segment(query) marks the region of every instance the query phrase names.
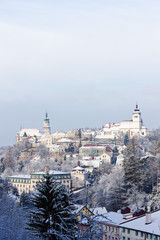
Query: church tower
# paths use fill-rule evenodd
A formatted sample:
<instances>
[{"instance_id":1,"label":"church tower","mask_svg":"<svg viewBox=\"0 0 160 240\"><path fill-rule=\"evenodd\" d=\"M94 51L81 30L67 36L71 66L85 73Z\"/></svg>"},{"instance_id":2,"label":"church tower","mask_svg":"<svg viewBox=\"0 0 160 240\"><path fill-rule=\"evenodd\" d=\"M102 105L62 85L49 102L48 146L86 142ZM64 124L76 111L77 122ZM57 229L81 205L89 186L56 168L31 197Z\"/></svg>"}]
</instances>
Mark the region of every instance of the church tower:
<instances>
[{"instance_id":1,"label":"church tower","mask_svg":"<svg viewBox=\"0 0 160 240\"><path fill-rule=\"evenodd\" d=\"M136 108L134 109L133 116L133 128L135 133L140 133L142 126L143 121L142 123L141 113L138 107L138 104L136 104Z\"/></svg>"},{"instance_id":2,"label":"church tower","mask_svg":"<svg viewBox=\"0 0 160 240\"><path fill-rule=\"evenodd\" d=\"M46 111L46 113L43 126L43 131L44 133L49 134L51 133L50 122L49 117L48 119L48 114Z\"/></svg>"}]
</instances>

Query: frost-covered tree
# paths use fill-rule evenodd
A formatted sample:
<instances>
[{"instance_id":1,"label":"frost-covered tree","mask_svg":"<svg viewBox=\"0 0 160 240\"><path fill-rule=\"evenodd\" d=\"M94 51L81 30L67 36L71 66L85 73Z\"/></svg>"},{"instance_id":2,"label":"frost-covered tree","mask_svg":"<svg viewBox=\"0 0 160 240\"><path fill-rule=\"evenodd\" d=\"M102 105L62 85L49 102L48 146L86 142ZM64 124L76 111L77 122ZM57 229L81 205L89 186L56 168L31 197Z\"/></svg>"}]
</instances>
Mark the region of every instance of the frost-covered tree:
<instances>
[{"instance_id":1,"label":"frost-covered tree","mask_svg":"<svg viewBox=\"0 0 160 240\"><path fill-rule=\"evenodd\" d=\"M147 194L144 192L140 192L137 186L135 185L133 186L127 190L126 198L127 196L126 204L131 208L133 209L131 210L135 210L145 206L148 200L147 198Z\"/></svg>"},{"instance_id":2,"label":"frost-covered tree","mask_svg":"<svg viewBox=\"0 0 160 240\"><path fill-rule=\"evenodd\" d=\"M94 190L95 190L96 198L98 202L98 205L103 206L104 206L108 209L106 210L117 210L122 207L124 206L125 197L125 193L124 176L123 170L117 167L114 167L111 172L110 174L106 174L102 175L97 185L95 185Z\"/></svg>"},{"instance_id":3,"label":"frost-covered tree","mask_svg":"<svg viewBox=\"0 0 160 240\"><path fill-rule=\"evenodd\" d=\"M37 240L40 238L34 237L33 239L33 237L29 231L25 229L26 220L26 216L27 214L26 209L20 208L13 199L12 197L8 196L6 192L3 192L3 194L0 198L0 239L5 240L7 239L12 240Z\"/></svg>"},{"instance_id":4,"label":"frost-covered tree","mask_svg":"<svg viewBox=\"0 0 160 240\"><path fill-rule=\"evenodd\" d=\"M67 191L63 185L57 182L52 180L52 176L48 174L38 183L36 187L36 192L32 198L34 209L30 213L28 224L29 228L35 235L48 240L53 239L58 240L63 239L70 240L75 239L76 231L76 219L73 213L74 208L71 201L70 196Z\"/></svg>"},{"instance_id":5,"label":"frost-covered tree","mask_svg":"<svg viewBox=\"0 0 160 240\"><path fill-rule=\"evenodd\" d=\"M150 206L151 204L151 209L154 210L160 209L160 193L159 189L156 188L158 187L154 187L152 191L152 193L150 197L151 197Z\"/></svg>"},{"instance_id":6,"label":"frost-covered tree","mask_svg":"<svg viewBox=\"0 0 160 240\"><path fill-rule=\"evenodd\" d=\"M38 148L37 151L39 155L39 156L41 159L45 159L45 160L49 159L50 156L49 149L45 147L45 146L41 144Z\"/></svg>"},{"instance_id":7,"label":"frost-covered tree","mask_svg":"<svg viewBox=\"0 0 160 240\"><path fill-rule=\"evenodd\" d=\"M4 158L4 162L5 168L11 168L13 171L15 164L15 160L13 154L13 148L9 147L6 152Z\"/></svg>"}]
</instances>

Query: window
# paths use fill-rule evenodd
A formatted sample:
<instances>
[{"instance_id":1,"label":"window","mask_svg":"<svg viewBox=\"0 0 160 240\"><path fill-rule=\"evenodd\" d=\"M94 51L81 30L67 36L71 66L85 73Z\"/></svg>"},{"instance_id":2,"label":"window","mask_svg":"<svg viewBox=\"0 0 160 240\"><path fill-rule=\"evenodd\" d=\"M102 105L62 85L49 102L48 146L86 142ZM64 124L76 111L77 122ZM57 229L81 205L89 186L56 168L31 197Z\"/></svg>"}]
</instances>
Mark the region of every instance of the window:
<instances>
[{"instance_id":1,"label":"window","mask_svg":"<svg viewBox=\"0 0 160 240\"><path fill-rule=\"evenodd\" d=\"M130 229L127 230L128 234L130 234Z\"/></svg>"},{"instance_id":2,"label":"window","mask_svg":"<svg viewBox=\"0 0 160 240\"><path fill-rule=\"evenodd\" d=\"M152 239L152 234L150 234L150 239Z\"/></svg>"},{"instance_id":3,"label":"window","mask_svg":"<svg viewBox=\"0 0 160 240\"><path fill-rule=\"evenodd\" d=\"M148 233L146 233L146 238L148 238Z\"/></svg>"},{"instance_id":4,"label":"window","mask_svg":"<svg viewBox=\"0 0 160 240\"><path fill-rule=\"evenodd\" d=\"M141 232L141 237L143 237L143 232Z\"/></svg>"},{"instance_id":5,"label":"window","mask_svg":"<svg viewBox=\"0 0 160 240\"><path fill-rule=\"evenodd\" d=\"M137 232L136 230L135 235L138 236L138 231Z\"/></svg>"},{"instance_id":6,"label":"window","mask_svg":"<svg viewBox=\"0 0 160 240\"><path fill-rule=\"evenodd\" d=\"M127 238L127 240L130 240L130 238Z\"/></svg>"},{"instance_id":7,"label":"window","mask_svg":"<svg viewBox=\"0 0 160 240\"><path fill-rule=\"evenodd\" d=\"M125 233L125 228L123 228L123 233Z\"/></svg>"},{"instance_id":8,"label":"window","mask_svg":"<svg viewBox=\"0 0 160 240\"><path fill-rule=\"evenodd\" d=\"M123 240L125 240L125 237L123 237Z\"/></svg>"}]
</instances>

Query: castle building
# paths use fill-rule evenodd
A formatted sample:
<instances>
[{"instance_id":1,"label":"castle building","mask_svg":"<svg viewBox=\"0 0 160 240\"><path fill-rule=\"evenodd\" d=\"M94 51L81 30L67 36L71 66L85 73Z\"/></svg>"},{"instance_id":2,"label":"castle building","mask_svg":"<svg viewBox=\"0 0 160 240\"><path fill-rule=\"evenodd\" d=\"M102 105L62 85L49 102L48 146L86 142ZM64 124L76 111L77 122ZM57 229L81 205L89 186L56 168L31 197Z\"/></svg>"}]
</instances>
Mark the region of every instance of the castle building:
<instances>
[{"instance_id":1,"label":"castle building","mask_svg":"<svg viewBox=\"0 0 160 240\"><path fill-rule=\"evenodd\" d=\"M21 142L24 143L28 142L33 144L35 143L39 143L45 145L46 147L50 147L51 146L53 141L52 140L51 130L50 125L50 121L48 117L48 113L46 113L43 124L43 129L42 133L39 129L21 128L19 132L17 132L16 140L16 144Z\"/></svg>"},{"instance_id":2,"label":"castle building","mask_svg":"<svg viewBox=\"0 0 160 240\"><path fill-rule=\"evenodd\" d=\"M144 125L141 115L141 113L139 109L137 104L136 103L136 107L133 112L132 116L132 120L124 120L120 123L111 123L107 124L103 127L101 132L94 138L97 140L103 138L109 139L113 139L123 134L123 135L128 134L128 135L130 138L135 137L145 137L147 134L147 129Z\"/></svg>"}]
</instances>

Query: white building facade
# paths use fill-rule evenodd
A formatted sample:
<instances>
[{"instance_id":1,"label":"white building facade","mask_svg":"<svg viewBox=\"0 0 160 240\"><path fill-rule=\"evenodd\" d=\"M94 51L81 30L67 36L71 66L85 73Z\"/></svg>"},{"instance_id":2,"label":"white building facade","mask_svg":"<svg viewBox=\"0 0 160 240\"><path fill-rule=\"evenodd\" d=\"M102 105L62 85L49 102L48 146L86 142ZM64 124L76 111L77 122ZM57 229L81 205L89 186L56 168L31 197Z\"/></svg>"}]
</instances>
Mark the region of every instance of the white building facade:
<instances>
[{"instance_id":1,"label":"white building facade","mask_svg":"<svg viewBox=\"0 0 160 240\"><path fill-rule=\"evenodd\" d=\"M135 107L132 117L132 120L125 120L120 123L110 123L105 125L102 129L102 130L101 134L97 136L97 138L104 137L106 138L113 139L122 135L129 134L127 135L131 138L136 136L137 137L145 137L147 134L147 128L144 126L140 111L138 107L138 105L136 105L136 109Z\"/></svg>"}]
</instances>

